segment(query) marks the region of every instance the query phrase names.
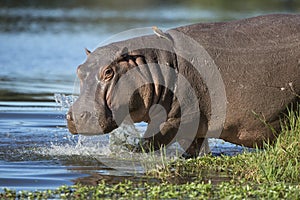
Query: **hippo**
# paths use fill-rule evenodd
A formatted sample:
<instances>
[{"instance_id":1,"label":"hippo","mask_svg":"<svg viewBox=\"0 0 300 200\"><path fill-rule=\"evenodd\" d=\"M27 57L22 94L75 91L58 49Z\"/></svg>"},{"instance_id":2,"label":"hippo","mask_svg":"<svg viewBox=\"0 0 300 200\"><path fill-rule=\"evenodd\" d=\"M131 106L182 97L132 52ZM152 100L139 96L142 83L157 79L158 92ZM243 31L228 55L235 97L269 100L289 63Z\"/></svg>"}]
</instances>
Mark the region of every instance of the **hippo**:
<instances>
[{"instance_id":1,"label":"hippo","mask_svg":"<svg viewBox=\"0 0 300 200\"><path fill-rule=\"evenodd\" d=\"M102 46L93 51L86 50L87 60L77 68L77 74L80 81L80 93L79 97L70 108L66 116L69 131L73 134L93 135L109 133L118 127L122 121L128 120L133 123L145 121L149 124L140 145L147 150L156 150L164 146L177 142L182 146L188 156L197 157L207 138L219 138L232 143L249 147L263 147L264 142L272 142L276 140L281 128L280 124L288 109L299 100L300 86L300 15L294 14L271 14L233 21L210 23L201 23L184 26L163 31L153 26L153 34L136 37ZM193 42L188 43L184 36Z\"/></svg>"}]
</instances>

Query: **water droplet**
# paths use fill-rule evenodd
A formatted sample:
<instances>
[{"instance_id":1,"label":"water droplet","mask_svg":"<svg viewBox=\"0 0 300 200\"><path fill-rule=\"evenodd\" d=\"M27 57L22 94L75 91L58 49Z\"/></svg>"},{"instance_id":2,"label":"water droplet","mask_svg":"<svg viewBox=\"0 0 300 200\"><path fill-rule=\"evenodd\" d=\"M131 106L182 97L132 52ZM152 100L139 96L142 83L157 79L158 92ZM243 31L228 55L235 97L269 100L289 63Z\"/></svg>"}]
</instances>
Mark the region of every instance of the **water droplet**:
<instances>
[{"instance_id":1,"label":"water droplet","mask_svg":"<svg viewBox=\"0 0 300 200\"><path fill-rule=\"evenodd\" d=\"M69 95L61 94L56 93L55 95L54 93L54 99L56 103L57 107L59 107L60 110L64 110L69 109L72 104L76 101L78 97L73 95Z\"/></svg>"}]
</instances>

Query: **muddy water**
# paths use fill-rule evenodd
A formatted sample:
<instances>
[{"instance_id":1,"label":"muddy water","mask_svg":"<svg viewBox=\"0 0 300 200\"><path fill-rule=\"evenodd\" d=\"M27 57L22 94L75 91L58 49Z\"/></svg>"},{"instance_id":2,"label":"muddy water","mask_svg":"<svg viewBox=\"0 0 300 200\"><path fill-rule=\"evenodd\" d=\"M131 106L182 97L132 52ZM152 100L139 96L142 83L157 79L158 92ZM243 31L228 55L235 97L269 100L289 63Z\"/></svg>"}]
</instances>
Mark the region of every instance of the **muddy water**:
<instances>
[{"instance_id":1,"label":"muddy water","mask_svg":"<svg viewBox=\"0 0 300 200\"><path fill-rule=\"evenodd\" d=\"M0 1L0 189L8 187L20 190L26 189L31 190L51 188L55 188L63 184L71 185L77 182L92 184L96 184L98 180L104 179L115 182L125 179L135 180L143 177L144 167L138 162L121 159L113 156L118 155L119 150L110 148L108 136L87 137L73 136L68 132L64 117L68 104L65 100L66 105L57 105L54 100L54 93L71 95L77 92L75 71L77 66L84 61L85 57L83 49L87 47L93 49L111 35L132 28L147 27L155 25L161 27L171 27L198 22L215 21L235 19L273 12L296 12L299 8L299 4L295 1L254 1L245 5L233 0L229 7L226 1L219 0L214 4L210 4L205 1L190 3L184 1L175 3L145 0L134 3L123 4L122 1L114 3L110 1L90 1L84 4L76 3L69 1L51 1L50 5L37 1L13 1ZM211 139L210 144L214 155L227 154L234 154L242 151L241 147ZM141 131L145 129L145 124L138 124L136 128Z\"/></svg>"}]
</instances>

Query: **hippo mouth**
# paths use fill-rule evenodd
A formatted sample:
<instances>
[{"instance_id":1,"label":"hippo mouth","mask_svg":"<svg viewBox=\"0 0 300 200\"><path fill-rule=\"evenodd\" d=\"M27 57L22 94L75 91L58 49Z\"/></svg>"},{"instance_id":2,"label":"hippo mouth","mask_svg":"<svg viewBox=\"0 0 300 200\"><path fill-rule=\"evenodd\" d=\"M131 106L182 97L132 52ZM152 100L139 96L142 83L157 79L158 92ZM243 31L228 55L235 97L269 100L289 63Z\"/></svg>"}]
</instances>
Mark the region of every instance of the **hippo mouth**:
<instances>
[{"instance_id":1,"label":"hippo mouth","mask_svg":"<svg viewBox=\"0 0 300 200\"><path fill-rule=\"evenodd\" d=\"M100 120L100 117L96 117L96 116L86 111L81 113L76 119L74 116L74 114L70 108L70 110L66 116L67 121L67 125L70 132L75 135L77 134L88 135L98 135L107 134L109 133L118 127L115 121L110 117L108 117L104 120Z\"/></svg>"},{"instance_id":2,"label":"hippo mouth","mask_svg":"<svg viewBox=\"0 0 300 200\"><path fill-rule=\"evenodd\" d=\"M74 134L72 135L77 135L78 133L77 128L76 130L76 126L73 119L72 114L70 111L66 114L67 126L68 128L70 133Z\"/></svg>"}]
</instances>

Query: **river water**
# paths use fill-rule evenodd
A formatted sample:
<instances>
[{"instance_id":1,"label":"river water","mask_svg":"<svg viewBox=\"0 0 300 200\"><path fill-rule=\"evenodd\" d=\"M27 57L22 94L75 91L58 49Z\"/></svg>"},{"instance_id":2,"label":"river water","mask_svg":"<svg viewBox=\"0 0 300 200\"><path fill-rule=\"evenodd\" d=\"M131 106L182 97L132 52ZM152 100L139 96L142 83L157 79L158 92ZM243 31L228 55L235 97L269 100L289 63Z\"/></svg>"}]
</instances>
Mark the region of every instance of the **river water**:
<instances>
[{"instance_id":1,"label":"river water","mask_svg":"<svg viewBox=\"0 0 300 200\"><path fill-rule=\"evenodd\" d=\"M55 103L54 94L62 94L70 97L76 93L76 67L85 60L84 48L93 49L112 35L133 28L157 26L167 28L199 22L230 20L274 12L296 12L300 10L299 4L294 1L253 1L249 3L239 3L242 1L231 1L230 6L228 1L219 0L214 3L207 1L176 2L152 0L122 2L124 1L94 1L90 0L83 4L72 1L52 1L48 4L37 1L1 1L0 6L0 189L7 187L19 190L31 190L56 188L62 184L71 185L78 182L89 184L95 184L102 179L113 182L128 179L135 180L143 175L144 169L139 163L134 163L136 168L133 172L128 161L112 158L111 154L118 154L108 146L109 136L86 137L80 136L73 136L68 132L64 116L68 102L66 98L61 101L64 105ZM210 140L213 154L234 154L243 150L241 147L214 140ZM145 128L146 124L138 124L137 129L142 132ZM107 163L114 163L114 168L109 167Z\"/></svg>"}]
</instances>

